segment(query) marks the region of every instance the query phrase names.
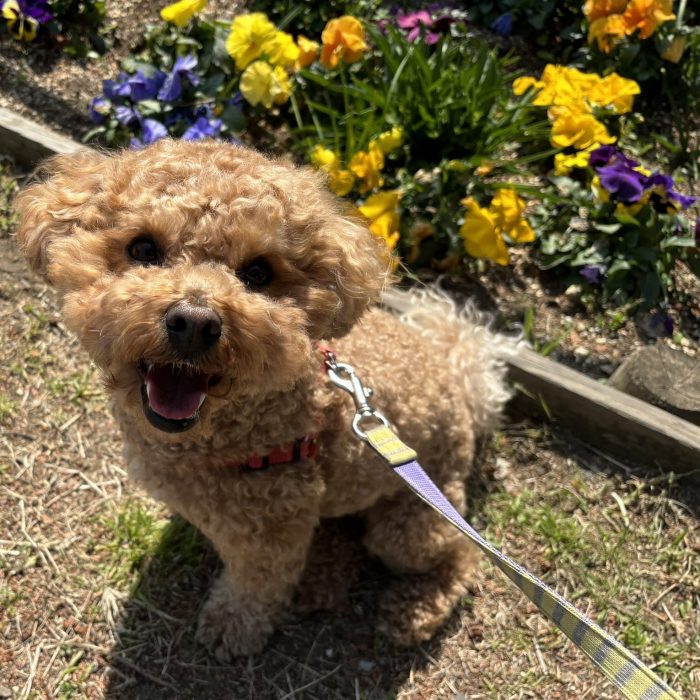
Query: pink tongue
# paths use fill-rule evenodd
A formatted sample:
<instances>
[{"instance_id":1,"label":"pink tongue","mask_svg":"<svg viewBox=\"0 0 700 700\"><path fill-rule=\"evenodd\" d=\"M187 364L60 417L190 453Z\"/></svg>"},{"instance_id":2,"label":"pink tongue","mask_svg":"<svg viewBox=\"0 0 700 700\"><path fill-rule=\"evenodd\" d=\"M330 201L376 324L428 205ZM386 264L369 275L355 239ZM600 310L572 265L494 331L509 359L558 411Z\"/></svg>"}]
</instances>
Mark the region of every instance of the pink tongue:
<instances>
[{"instance_id":1,"label":"pink tongue","mask_svg":"<svg viewBox=\"0 0 700 700\"><path fill-rule=\"evenodd\" d=\"M152 410L164 418L180 420L190 418L194 416L206 394L208 375L201 373L187 373L178 369L171 365L153 366L148 372L145 379L149 404Z\"/></svg>"}]
</instances>

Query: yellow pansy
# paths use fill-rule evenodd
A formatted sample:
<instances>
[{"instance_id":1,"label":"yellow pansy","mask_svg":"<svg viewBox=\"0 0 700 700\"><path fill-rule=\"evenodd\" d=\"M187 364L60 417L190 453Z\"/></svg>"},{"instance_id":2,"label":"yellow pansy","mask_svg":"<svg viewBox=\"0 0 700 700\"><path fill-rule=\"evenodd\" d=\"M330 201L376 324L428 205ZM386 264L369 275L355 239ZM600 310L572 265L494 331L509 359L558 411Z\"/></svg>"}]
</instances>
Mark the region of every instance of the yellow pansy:
<instances>
[{"instance_id":1,"label":"yellow pansy","mask_svg":"<svg viewBox=\"0 0 700 700\"><path fill-rule=\"evenodd\" d=\"M385 156L386 155L399 148L403 142L403 131L401 127L395 127L390 130L382 133L370 142L370 149L374 143Z\"/></svg>"},{"instance_id":2,"label":"yellow pansy","mask_svg":"<svg viewBox=\"0 0 700 700\"><path fill-rule=\"evenodd\" d=\"M310 161L316 168L324 170L326 172L333 172L339 168L339 160L337 154L331 150L320 145L316 145L310 154Z\"/></svg>"},{"instance_id":3,"label":"yellow pansy","mask_svg":"<svg viewBox=\"0 0 700 700\"><path fill-rule=\"evenodd\" d=\"M6 0L2 6L2 17L7 20L7 28L16 40L33 41L36 37L39 24L35 18L23 14L22 9L16 0Z\"/></svg>"},{"instance_id":4,"label":"yellow pansy","mask_svg":"<svg viewBox=\"0 0 700 700\"><path fill-rule=\"evenodd\" d=\"M226 51L236 60L236 66L239 70L243 70L253 61L261 56L265 46L274 40L277 30L264 13L258 13L241 14L232 21L230 33L226 41Z\"/></svg>"},{"instance_id":5,"label":"yellow pansy","mask_svg":"<svg viewBox=\"0 0 700 700\"><path fill-rule=\"evenodd\" d=\"M358 207L358 211L369 220L369 230L376 236L384 240L389 251L394 251L399 239L399 218L398 205L400 197L399 193L395 191L386 192L379 192L369 196L363 205Z\"/></svg>"},{"instance_id":6,"label":"yellow pansy","mask_svg":"<svg viewBox=\"0 0 700 700\"><path fill-rule=\"evenodd\" d=\"M552 126L550 141L553 146L559 148L573 147L578 150L586 149L595 143L602 144L609 144L615 142L615 137L611 136L604 125L590 114L578 114L565 109L551 108L555 116Z\"/></svg>"},{"instance_id":7,"label":"yellow pansy","mask_svg":"<svg viewBox=\"0 0 700 700\"><path fill-rule=\"evenodd\" d=\"M335 194L342 197L348 194L353 189L355 182L355 176L349 169L338 169L330 173L329 187Z\"/></svg>"},{"instance_id":8,"label":"yellow pansy","mask_svg":"<svg viewBox=\"0 0 700 700\"><path fill-rule=\"evenodd\" d=\"M513 189L504 189L497 190L492 200L490 207L496 227L515 242L522 243L531 242L535 239L535 235L528 221L523 216L526 204Z\"/></svg>"},{"instance_id":9,"label":"yellow pansy","mask_svg":"<svg viewBox=\"0 0 700 700\"><path fill-rule=\"evenodd\" d=\"M302 35L297 35L297 44L299 51L299 55L295 67L297 69L305 68L312 64L317 59L319 51L319 43L311 40Z\"/></svg>"},{"instance_id":10,"label":"yellow pansy","mask_svg":"<svg viewBox=\"0 0 700 700\"><path fill-rule=\"evenodd\" d=\"M623 15L627 33L632 34L638 30L640 39L646 39L650 37L659 25L676 18L672 11L673 0L630 0Z\"/></svg>"},{"instance_id":11,"label":"yellow pansy","mask_svg":"<svg viewBox=\"0 0 700 700\"><path fill-rule=\"evenodd\" d=\"M239 88L242 95L252 105L262 104L268 109L274 104L281 104L287 101L291 92L291 87L287 73L281 66L273 67L265 61L256 61L249 65L241 75Z\"/></svg>"},{"instance_id":12,"label":"yellow pansy","mask_svg":"<svg viewBox=\"0 0 700 700\"><path fill-rule=\"evenodd\" d=\"M488 209L482 208L472 197L462 200L462 204L468 209L464 221L460 229L460 234L464 240L464 246L467 253L472 257L490 259L503 266L509 264L509 255L503 237L497 228L492 212Z\"/></svg>"},{"instance_id":13,"label":"yellow pansy","mask_svg":"<svg viewBox=\"0 0 700 700\"><path fill-rule=\"evenodd\" d=\"M633 106L634 97L641 92L639 85L633 80L623 78L615 73L611 73L593 86L589 93L589 100L598 105L605 107L612 107L617 114L623 114L631 111Z\"/></svg>"},{"instance_id":14,"label":"yellow pansy","mask_svg":"<svg viewBox=\"0 0 700 700\"><path fill-rule=\"evenodd\" d=\"M299 58L300 52L299 48L294 41L291 35L282 31L276 31L272 39L263 44L262 51L273 65L288 68L293 67Z\"/></svg>"},{"instance_id":15,"label":"yellow pansy","mask_svg":"<svg viewBox=\"0 0 700 700\"><path fill-rule=\"evenodd\" d=\"M595 175L591 182L591 188L597 201L604 203L610 202L610 194L601 184L599 176Z\"/></svg>"},{"instance_id":16,"label":"yellow pansy","mask_svg":"<svg viewBox=\"0 0 700 700\"><path fill-rule=\"evenodd\" d=\"M194 15L202 10L206 6L207 0L181 0L165 7L160 12L160 16L164 21L172 23L179 27L185 27Z\"/></svg>"},{"instance_id":17,"label":"yellow pansy","mask_svg":"<svg viewBox=\"0 0 700 700\"><path fill-rule=\"evenodd\" d=\"M592 22L600 18L606 17L613 14L621 14L624 10L627 4L628 0L586 0L583 11L588 21Z\"/></svg>"},{"instance_id":18,"label":"yellow pansy","mask_svg":"<svg viewBox=\"0 0 700 700\"><path fill-rule=\"evenodd\" d=\"M384 155L376 143L370 143L367 151L360 151L355 154L350 162L349 167L356 177L362 181L360 188L360 192L366 192L382 186L383 182L380 172L384 166Z\"/></svg>"},{"instance_id":19,"label":"yellow pansy","mask_svg":"<svg viewBox=\"0 0 700 700\"><path fill-rule=\"evenodd\" d=\"M321 63L328 68L336 68L341 60L349 64L359 61L368 47L365 41L364 28L359 20L351 16L346 15L329 21L322 32L322 40Z\"/></svg>"},{"instance_id":20,"label":"yellow pansy","mask_svg":"<svg viewBox=\"0 0 700 700\"><path fill-rule=\"evenodd\" d=\"M605 53L610 53L615 46L624 38L627 32L627 27L622 15L618 14L614 14L606 17L601 17L590 23L588 33L588 43L591 44L596 40L599 50Z\"/></svg>"},{"instance_id":21,"label":"yellow pansy","mask_svg":"<svg viewBox=\"0 0 700 700\"><path fill-rule=\"evenodd\" d=\"M591 151L600 146L597 142L585 149L578 151L572 154L557 153L554 158L555 168L555 174L559 176L563 175L567 175L574 169L588 168Z\"/></svg>"}]
</instances>

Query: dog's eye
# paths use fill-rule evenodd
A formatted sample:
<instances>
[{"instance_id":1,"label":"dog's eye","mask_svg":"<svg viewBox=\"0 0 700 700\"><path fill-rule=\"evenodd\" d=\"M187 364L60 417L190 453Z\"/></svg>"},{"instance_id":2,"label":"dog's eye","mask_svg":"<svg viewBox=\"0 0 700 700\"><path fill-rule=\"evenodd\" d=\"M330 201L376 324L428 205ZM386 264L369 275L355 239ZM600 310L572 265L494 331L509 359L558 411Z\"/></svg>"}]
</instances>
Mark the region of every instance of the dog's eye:
<instances>
[{"instance_id":1,"label":"dog's eye","mask_svg":"<svg viewBox=\"0 0 700 700\"><path fill-rule=\"evenodd\" d=\"M242 268L237 274L245 284L251 287L264 287L269 285L273 280L274 276L273 271L269 263L264 258L258 258Z\"/></svg>"},{"instance_id":2,"label":"dog's eye","mask_svg":"<svg viewBox=\"0 0 700 700\"><path fill-rule=\"evenodd\" d=\"M128 255L135 261L145 265L158 265L161 261L161 254L154 240L149 236L140 236L131 242L127 248Z\"/></svg>"}]
</instances>

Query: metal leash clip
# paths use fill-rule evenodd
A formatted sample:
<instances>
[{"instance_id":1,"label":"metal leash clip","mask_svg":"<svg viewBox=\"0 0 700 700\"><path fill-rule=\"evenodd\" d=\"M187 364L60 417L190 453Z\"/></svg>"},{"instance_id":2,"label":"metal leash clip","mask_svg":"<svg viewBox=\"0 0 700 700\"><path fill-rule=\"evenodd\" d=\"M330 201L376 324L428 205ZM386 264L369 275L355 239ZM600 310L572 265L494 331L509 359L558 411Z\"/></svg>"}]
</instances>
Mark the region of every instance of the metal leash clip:
<instances>
[{"instance_id":1,"label":"metal leash clip","mask_svg":"<svg viewBox=\"0 0 700 700\"><path fill-rule=\"evenodd\" d=\"M331 382L351 395L355 403L356 411L352 424L353 430L358 437L364 441L368 441L367 434L361 429L361 423L371 417L388 428L390 424L387 418L368 403L368 399L373 395L373 390L369 387L365 387L352 366L345 363L338 363L334 354L330 351L324 351L324 357L328 376Z\"/></svg>"}]
</instances>

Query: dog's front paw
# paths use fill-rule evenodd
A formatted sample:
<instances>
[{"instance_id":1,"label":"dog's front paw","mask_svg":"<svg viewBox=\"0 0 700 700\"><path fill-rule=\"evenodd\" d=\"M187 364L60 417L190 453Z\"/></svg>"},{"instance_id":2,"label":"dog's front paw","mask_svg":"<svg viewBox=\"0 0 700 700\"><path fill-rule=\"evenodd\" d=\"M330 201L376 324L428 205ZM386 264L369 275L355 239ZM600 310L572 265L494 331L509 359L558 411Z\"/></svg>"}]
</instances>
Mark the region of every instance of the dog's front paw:
<instances>
[{"instance_id":1,"label":"dog's front paw","mask_svg":"<svg viewBox=\"0 0 700 700\"><path fill-rule=\"evenodd\" d=\"M235 657L261 652L274 630L270 615L258 606L244 604L236 600L232 594L219 582L212 591L209 598L203 607L198 620L197 640L211 651L219 662L228 663Z\"/></svg>"}]
</instances>

